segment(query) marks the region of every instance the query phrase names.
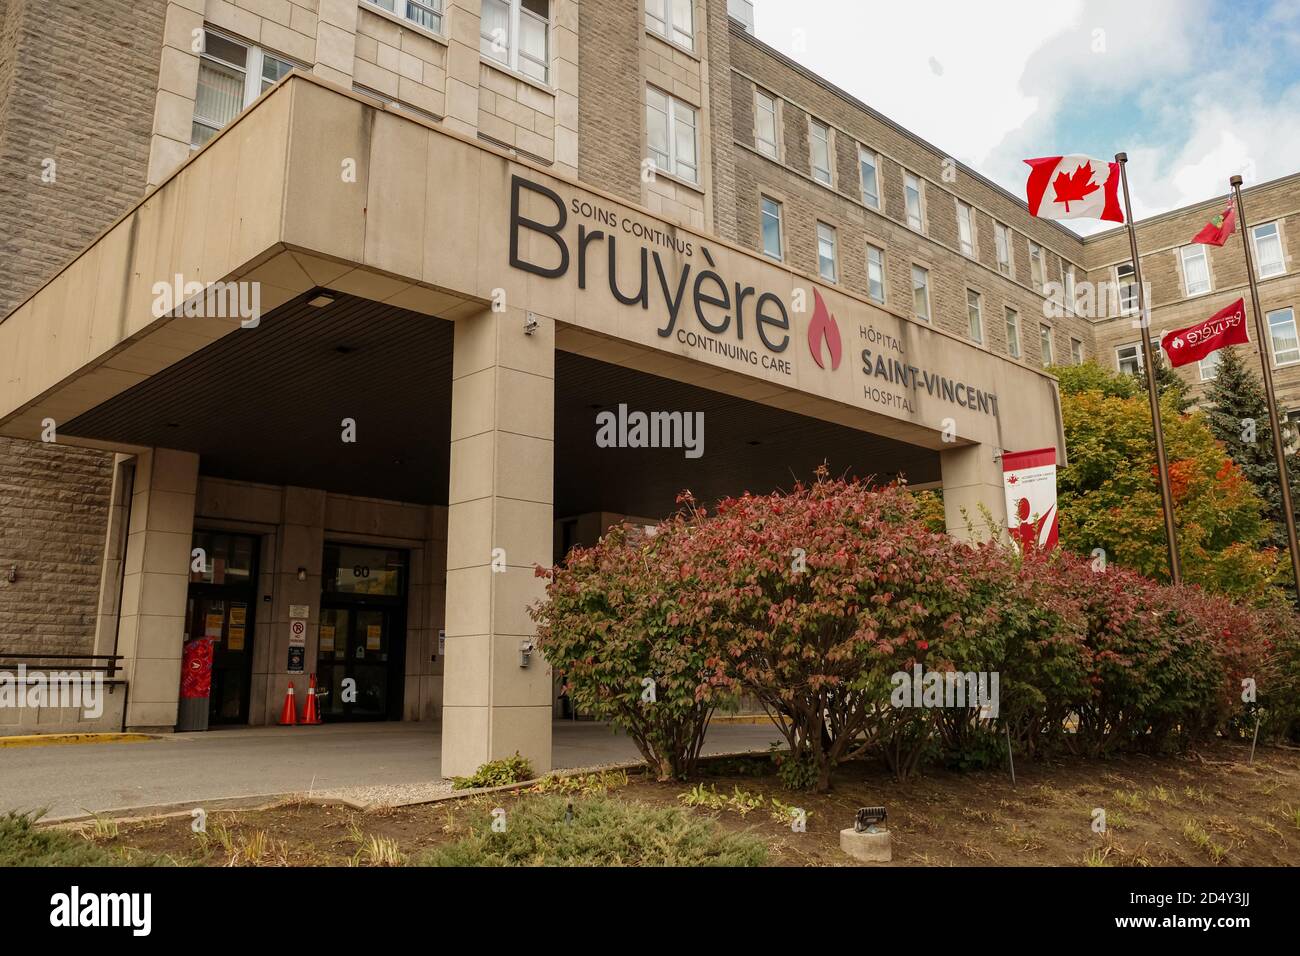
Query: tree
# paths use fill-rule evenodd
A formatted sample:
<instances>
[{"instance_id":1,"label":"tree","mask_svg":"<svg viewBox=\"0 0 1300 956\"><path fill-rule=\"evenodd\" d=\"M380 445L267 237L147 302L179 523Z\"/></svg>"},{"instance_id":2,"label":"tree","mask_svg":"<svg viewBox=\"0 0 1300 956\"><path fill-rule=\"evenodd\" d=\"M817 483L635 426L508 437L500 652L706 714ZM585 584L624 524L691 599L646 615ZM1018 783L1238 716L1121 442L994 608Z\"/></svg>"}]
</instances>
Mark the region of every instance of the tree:
<instances>
[{"instance_id":1,"label":"tree","mask_svg":"<svg viewBox=\"0 0 1300 956\"><path fill-rule=\"evenodd\" d=\"M1085 556L1101 548L1107 559L1161 581L1169 580L1166 547L1148 403L1145 397L1121 397L1114 389L1087 389L1075 392L1063 389L1062 408L1069 464L1058 473L1061 544ZM1269 529L1263 518L1263 502L1239 467L1229 459L1200 414L1179 415L1176 395L1168 392L1162 400L1162 416L1180 552L1186 580L1218 593L1249 598L1259 597L1276 582L1278 553L1267 545Z\"/></svg>"},{"instance_id":2,"label":"tree","mask_svg":"<svg viewBox=\"0 0 1300 956\"><path fill-rule=\"evenodd\" d=\"M1288 548L1280 485L1266 400L1262 383L1253 371L1246 353L1235 347L1223 348L1216 376L1208 388L1206 416L1210 429L1263 499L1265 516L1272 525L1268 539L1270 544L1282 550ZM1300 477L1292 463L1287 463L1293 500L1300 500Z\"/></svg>"},{"instance_id":3,"label":"tree","mask_svg":"<svg viewBox=\"0 0 1300 956\"><path fill-rule=\"evenodd\" d=\"M1193 404L1189 394L1188 383L1165 361L1163 349L1154 347L1154 369L1157 394L1163 403L1167 397L1172 397L1172 402L1178 414L1185 414ZM1138 369L1133 376L1137 383L1138 394L1147 396L1147 384L1144 370Z\"/></svg>"}]
</instances>

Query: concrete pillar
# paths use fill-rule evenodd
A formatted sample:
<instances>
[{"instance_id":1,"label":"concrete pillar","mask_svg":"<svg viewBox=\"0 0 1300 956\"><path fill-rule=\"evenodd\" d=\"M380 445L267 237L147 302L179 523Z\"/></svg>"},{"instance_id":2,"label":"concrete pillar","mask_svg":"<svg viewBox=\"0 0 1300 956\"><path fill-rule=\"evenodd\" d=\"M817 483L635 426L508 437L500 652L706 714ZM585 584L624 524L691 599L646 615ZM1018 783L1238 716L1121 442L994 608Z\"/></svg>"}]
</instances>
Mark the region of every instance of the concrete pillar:
<instances>
[{"instance_id":1,"label":"concrete pillar","mask_svg":"<svg viewBox=\"0 0 1300 956\"><path fill-rule=\"evenodd\" d=\"M180 672L199 461L194 453L155 448L137 457L125 555L117 649L124 658L125 677L129 681L125 727L171 731L177 720Z\"/></svg>"},{"instance_id":2,"label":"concrete pillar","mask_svg":"<svg viewBox=\"0 0 1300 956\"><path fill-rule=\"evenodd\" d=\"M286 486L283 490L282 516L277 536L277 553L275 558L272 612L270 618L269 660L265 661L266 671L253 680L266 690L253 696L261 701L249 723L275 724L279 720L289 682L293 681L299 713L305 706L308 675L315 669L318 651L319 606L321 598L326 494L323 490ZM291 611L295 607L306 607L308 612L303 674L290 675L287 671L290 640ZM305 580L298 580L299 568L305 569Z\"/></svg>"},{"instance_id":3,"label":"concrete pillar","mask_svg":"<svg viewBox=\"0 0 1300 956\"><path fill-rule=\"evenodd\" d=\"M534 565L550 565L552 546L554 441L554 321L538 315L535 333L525 335L525 313L512 308L504 313L483 312L457 320L454 335L450 480L447 540L446 650L442 731L442 773L447 776L471 774L482 763L520 753L540 772L551 767L551 679L549 666L534 652L529 667L520 667L519 644L536 633L526 608L544 593L543 581L534 575Z\"/></svg>"},{"instance_id":4,"label":"concrete pillar","mask_svg":"<svg viewBox=\"0 0 1300 956\"><path fill-rule=\"evenodd\" d=\"M994 450L989 445L967 445L940 452L941 476L947 533L960 540L986 540L991 537L990 520L996 527L999 537L1005 534L1007 519L1001 461L994 459Z\"/></svg>"},{"instance_id":5,"label":"concrete pillar","mask_svg":"<svg viewBox=\"0 0 1300 956\"><path fill-rule=\"evenodd\" d=\"M351 87L354 68L358 6L356 0L319 0L315 59L312 72L316 75L346 87Z\"/></svg>"},{"instance_id":6,"label":"concrete pillar","mask_svg":"<svg viewBox=\"0 0 1300 956\"><path fill-rule=\"evenodd\" d=\"M104 546L93 653L100 655L114 654L116 646L127 539L127 523L134 490L135 456L116 454L114 460Z\"/></svg>"}]
</instances>

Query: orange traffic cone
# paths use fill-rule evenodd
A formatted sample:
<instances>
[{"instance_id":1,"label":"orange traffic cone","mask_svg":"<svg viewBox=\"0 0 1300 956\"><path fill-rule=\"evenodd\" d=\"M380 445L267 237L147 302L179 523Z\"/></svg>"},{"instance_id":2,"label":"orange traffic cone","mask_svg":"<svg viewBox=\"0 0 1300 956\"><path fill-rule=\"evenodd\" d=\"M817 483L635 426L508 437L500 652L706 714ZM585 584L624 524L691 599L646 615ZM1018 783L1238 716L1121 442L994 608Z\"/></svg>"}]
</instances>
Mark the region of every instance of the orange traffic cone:
<instances>
[{"instance_id":1,"label":"orange traffic cone","mask_svg":"<svg viewBox=\"0 0 1300 956\"><path fill-rule=\"evenodd\" d=\"M296 725L298 722L296 708L296 701L294 685L291 681L288 686L284 705L279 723L282 725Z\"/></svg>"},{"instance_id":2,"label":"orange traffic cone","mask_svg":"<svg viewBox=\"0 0 1300 956\"><path fill-rule=\"evenodd\" d=\"M313 672L310 677L305 708L302 723L308 725L321 724L322 722L317 706L316 691L316 676Z\"/></svg>"}]
</instances>

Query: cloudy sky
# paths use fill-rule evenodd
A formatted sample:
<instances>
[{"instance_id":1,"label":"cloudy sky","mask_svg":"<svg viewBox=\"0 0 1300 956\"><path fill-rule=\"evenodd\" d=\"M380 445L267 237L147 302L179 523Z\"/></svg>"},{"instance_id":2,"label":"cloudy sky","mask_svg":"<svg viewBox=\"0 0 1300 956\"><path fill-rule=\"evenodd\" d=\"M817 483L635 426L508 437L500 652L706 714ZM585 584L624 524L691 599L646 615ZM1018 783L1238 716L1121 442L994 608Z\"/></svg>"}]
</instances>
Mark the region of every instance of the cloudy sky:
<instances>
[{"instance_id":1,"label":"cloudy sky","mask_svg":"<svg viewBox=\"0 0 1300 956\"><path fill-rule=\"evenodd\" d=\"M1240 172L1249 186L1300 170L1300 4L1290 0L970 0L755 0L757 34L761 39L1022 197L1026 157L1080 153L1108 159L1126 150L1135 212L1141 217L1227 193L1227 177ZM1087 233L1101 225L1077 219L1063 224Z\"/></svg>"}]
</instances>

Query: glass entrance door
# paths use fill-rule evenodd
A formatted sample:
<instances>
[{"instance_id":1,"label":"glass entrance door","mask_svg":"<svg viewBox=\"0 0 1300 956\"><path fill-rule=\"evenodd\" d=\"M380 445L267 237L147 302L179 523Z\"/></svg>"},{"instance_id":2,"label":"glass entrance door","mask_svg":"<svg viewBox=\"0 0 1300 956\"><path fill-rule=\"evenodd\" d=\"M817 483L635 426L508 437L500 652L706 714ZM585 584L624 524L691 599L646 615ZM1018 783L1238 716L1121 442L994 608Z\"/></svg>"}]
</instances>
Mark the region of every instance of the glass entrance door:
<instances>
[{"instance_id":1,"label":"glass entrance door","mask_svg":"<svg viewBox=\"0 0 1300 956\"><path fill-rule=\"evenodd\" d=\"M317 667L319 706L326 720L380 720L401 718L405 667L405 630L407 553L401 550L329 543L325 546Z\"/></svg>"},{"instance_id":2,"label":"glass entrance door","mask_svg":"<svg viewBox=\"0 0 1300 956\"><path fill-rule=\"evenodd\" d=\"M211 679L209 695L209 724L243 724L248 723L256 593L256 568L259 539L254 536L195 530L192 547L202 551L203 571L191 571L188 595L185 640L204 639L210 642L212 654Z\"/></svg>"},{"instance_id":3,"label":"glass entrance door","mask_svg":"<svg viewBox=\"0 0 1300 956\"><path fill-rule=\"evenodd\" d=\"M389 692L392 648L394 643L395 615L390 608L356 605L335 605L321 609L318 666L318 691L326 692L320 703L323 717L346 720L365 720L388 719L390 709Z\"/></svg>"}]
</instances>

